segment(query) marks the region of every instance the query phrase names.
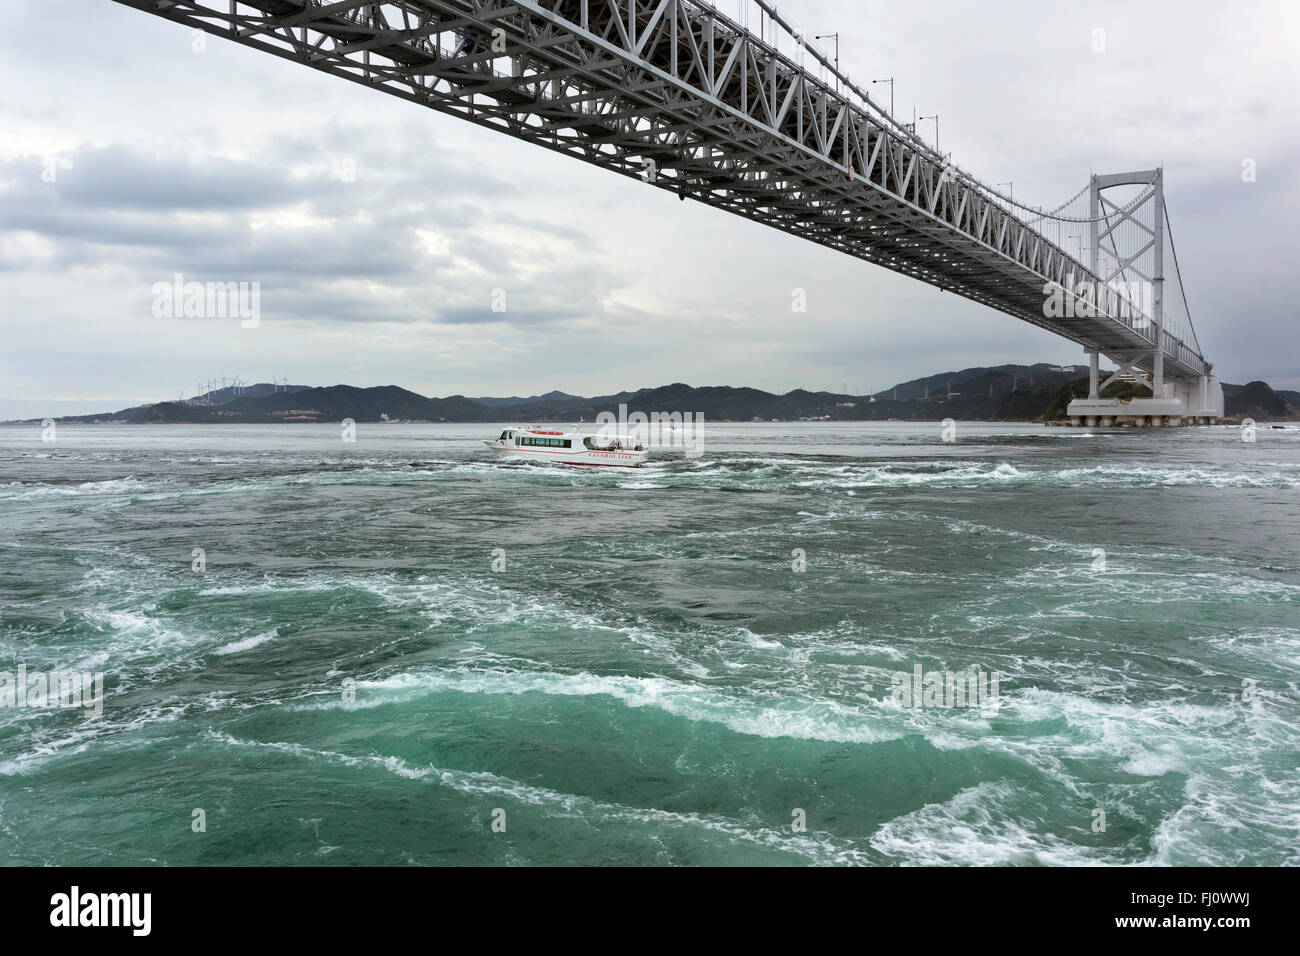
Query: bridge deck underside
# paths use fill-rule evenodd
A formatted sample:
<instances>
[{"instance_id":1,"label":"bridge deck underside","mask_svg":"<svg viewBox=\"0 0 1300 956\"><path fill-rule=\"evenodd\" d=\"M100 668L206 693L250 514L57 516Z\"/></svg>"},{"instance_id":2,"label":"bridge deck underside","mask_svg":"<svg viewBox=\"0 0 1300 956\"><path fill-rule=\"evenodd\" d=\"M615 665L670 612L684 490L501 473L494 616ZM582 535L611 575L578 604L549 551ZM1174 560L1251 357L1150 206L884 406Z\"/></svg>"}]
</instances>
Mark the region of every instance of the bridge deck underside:
<instances>
[{"instance_id":1,"label":"bridge deck underside","mask_svg":"<svg viewBox=\"0 0 1300 956\"><path fill-rule=\"evenodd\" d=\"M999 310L1141 368L1152 368L1155 335L1146 323L1116 314L1071 319L1045 316L1045 285L1097 280L1087 269L965 176L957 176L925 144L859 107L752 34L694 0L398 0L385 4L315 0L265 0L232 4L227 0L116 0L129 5L390 93L630 176L651 179L647 161L654 161L653 184L825 245ZM1200 354L1168 337L1164 343L1166 375L1197 376L1207 369Z\"/></svg>"}]
</instances>

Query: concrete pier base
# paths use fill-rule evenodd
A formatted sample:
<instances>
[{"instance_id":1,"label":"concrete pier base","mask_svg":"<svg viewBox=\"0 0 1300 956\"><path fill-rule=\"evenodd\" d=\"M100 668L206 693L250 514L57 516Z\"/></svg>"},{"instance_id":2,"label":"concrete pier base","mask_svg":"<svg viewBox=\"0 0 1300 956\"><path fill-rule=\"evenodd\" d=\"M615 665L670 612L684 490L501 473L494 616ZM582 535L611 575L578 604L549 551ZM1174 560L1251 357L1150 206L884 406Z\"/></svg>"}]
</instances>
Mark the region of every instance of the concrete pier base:
<instances>
[{"instance_id":1,"label":"concrete pier base","mask_svg":"<svg viewBox=\"0 0 1300 956\"><path fill-rule=\"evenodd\" d=\"M1222 388L1212 375L1189 381L1166 381L1159 397L1130 399L1085 398L1071 401L1066 412L1070 425L1077 427L1113 427L1162 428L1212 424L1224 416Z\"/></svg>"}]
</instances>

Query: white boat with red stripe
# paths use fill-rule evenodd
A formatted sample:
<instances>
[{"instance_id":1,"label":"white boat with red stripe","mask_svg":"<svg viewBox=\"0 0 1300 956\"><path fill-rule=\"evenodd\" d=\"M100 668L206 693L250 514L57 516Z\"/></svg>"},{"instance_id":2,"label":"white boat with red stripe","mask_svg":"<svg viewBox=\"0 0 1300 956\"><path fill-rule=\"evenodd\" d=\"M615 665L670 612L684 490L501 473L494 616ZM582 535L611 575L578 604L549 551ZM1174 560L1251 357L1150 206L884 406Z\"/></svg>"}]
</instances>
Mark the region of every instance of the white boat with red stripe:
<instances>
[{"instance_id":1,"label":"white boat with red stripe","mask_svg":"<svg viewBox=\"0 0 1300 956\"><path fill-rule=\"evenodd\" d=\"M552 426L515 426L504 429L497 439L482 442L499 457L518 460L529 460L587 466L638 467L649 458L649 451L639 438L599 434L586 434L577 429L565 430Z\"/></svg>"}]
</instances>

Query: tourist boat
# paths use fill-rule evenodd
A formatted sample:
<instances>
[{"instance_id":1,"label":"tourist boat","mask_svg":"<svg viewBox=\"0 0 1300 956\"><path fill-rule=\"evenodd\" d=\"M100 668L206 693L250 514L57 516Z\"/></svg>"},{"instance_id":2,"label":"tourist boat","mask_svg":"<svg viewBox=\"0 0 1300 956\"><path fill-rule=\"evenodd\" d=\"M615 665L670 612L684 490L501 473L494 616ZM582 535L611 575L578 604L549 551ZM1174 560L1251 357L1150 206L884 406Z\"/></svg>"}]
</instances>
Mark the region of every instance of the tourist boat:
<instances>
[{"instance_id":1,"label":"tourist boat","mask_svg":"<svg viewBox=\"0 0 1300 956\"><path fill-rule=\"evenodd\" d=\"M502 458L543 461L575 465L629 467L639 466L647 460L649 453L643 442L636 438L584 434L576 428L568 431L546 426L517 426L505 429L496 440L483 440L484 444Z\"/></svg>"}]
</instances>

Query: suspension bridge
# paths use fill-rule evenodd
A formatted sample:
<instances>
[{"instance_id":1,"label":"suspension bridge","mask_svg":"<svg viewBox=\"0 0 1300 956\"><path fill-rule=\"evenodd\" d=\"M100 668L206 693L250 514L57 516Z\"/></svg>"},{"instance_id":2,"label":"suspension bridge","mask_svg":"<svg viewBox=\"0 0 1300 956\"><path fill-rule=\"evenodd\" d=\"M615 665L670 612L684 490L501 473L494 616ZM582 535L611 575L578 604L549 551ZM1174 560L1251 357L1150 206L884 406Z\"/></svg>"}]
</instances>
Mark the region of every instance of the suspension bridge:
<instances>
[{"instance_id":1,"label":"suspension bridge","mask_svg":"<svg viewBox=\"0 0 1300 956\"><path fill-rule=\"evenodd\" d=\"M719 0L728 12L702 0L114 0L120 3L479 124L824 245L988 306L1079 343L1091 357L1090 395L1068 409L1075 425L1210 423L1223 415L1222 391L1197 341L1173 245L1161 168L1095 177L1069 202L1049 210L1023 204L963 169L883 108L817 44L767 0ZM1122 402L1100 398L1100 356L1151 385L1152 398Z\"/></svg>"}]
</instances>

